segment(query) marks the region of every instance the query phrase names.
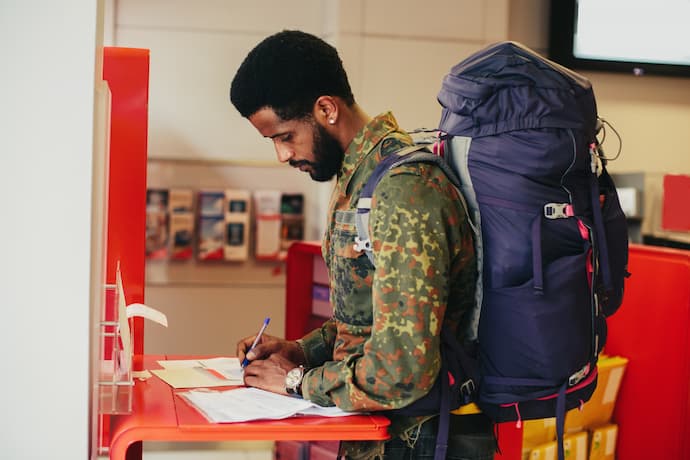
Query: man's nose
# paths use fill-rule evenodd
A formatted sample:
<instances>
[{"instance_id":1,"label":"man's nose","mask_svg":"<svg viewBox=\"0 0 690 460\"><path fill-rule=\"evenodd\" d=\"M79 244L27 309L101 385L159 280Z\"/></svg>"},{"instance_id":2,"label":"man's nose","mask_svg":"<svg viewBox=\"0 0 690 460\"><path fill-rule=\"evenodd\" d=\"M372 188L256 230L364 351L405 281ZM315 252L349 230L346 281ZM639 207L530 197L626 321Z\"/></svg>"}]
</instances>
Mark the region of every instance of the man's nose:
<instances>
[{"instance_id":1,"label":"man's nose","mask_svg":"<svg viewBox=\"0 0 690 460\"><path fill-rule=\"evenodd\" d=\"M294 152L290 149L284 147L280 147L276 146L276 152L279 162L283 163L287 162L292 158L294 157Z\"/></svg>"}]
</instances>

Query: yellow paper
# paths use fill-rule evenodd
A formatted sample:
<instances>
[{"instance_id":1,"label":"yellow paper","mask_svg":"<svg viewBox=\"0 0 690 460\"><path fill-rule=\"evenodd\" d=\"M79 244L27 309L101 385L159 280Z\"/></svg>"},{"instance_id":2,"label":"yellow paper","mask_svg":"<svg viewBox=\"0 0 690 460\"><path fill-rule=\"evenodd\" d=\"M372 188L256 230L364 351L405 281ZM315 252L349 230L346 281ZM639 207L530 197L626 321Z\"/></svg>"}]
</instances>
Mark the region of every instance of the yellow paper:
<instances>
[{"instance_id":1,"label":"yellow paper","mask_svg":"<svg viewBox=\"0 0 690 460\"><path fill-rule=\"evenodd\" d=\"M174 367L166 369L155 369L150 371L172 387L176 389L185 388L205 388L225 386L235 386L244 384L241 379L225 379L218 377L202 367Z\"/></svg>"},{"instance_id":2,"label":"yellow paper","mask_svg":"<svg viewBox=\"0 0 690 460\"><path fill-rule=\"evenodd\" d=\"M243 385L243 374L238 357L218 357L208 359L194 360L159 360L158 364L165 368L151 371L174 388L195 388L210 387Z\"/></svg>"}]
</instances>

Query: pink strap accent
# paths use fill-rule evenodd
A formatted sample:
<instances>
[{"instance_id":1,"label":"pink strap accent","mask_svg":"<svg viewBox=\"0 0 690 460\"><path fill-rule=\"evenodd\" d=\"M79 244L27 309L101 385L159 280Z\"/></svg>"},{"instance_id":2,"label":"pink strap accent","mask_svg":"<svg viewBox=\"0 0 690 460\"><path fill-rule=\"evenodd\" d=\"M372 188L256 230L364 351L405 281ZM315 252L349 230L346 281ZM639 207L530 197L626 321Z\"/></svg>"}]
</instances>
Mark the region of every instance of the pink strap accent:
<instances>
[{"instance_id":1,"label":"pink strap accent","mask_svg":"<svg viewBox=\"0 0 690 460\"><path fill-rule=\"evenodd\" d=\"M578 219L577 222L578 222L578 226L582 239L588 241L589 239L589 232L588 228L584 225L582 221Z\"/></svg>"},{"instance_id":2,"label":"pink strap accent","mask_svg":"<svg viewBox=\"0 0 690 460\"><path fill-rule=\"evenodd\" d=\"M586 271L588 279L588 282L590 287L592 286L593 274L592 248L590 248L587 255L586 260Z\"/></svg>"},{"instance_id":3,"label":"pink strap accent","mask_svg":"<svg viewBox=\"0 0 690 460\"><path fill-rule=\"evenodd\" d=\"M449 385L452 386L455 384L455 380L451 372L449 371L448 373Z\"/></svg>"},{"instance_id":4,"label":"pink strap accent","mask_svg":"<svg viewBox=\"0 0 690 460\"><path fill-rule=\"evenodd\" d=\"M519 409L518 403L514 403L513 405L514 405L517 415L516 428L519 429L522 427L522 422L521 415Z\"/></svg>"},{"instance_id":5,"label":"pink strap accent","mask_svg":"<svg viewBox=\"0 0 690 460\"><path fill-rule=\"evenodd\" d=\"M592 284L593 274L593 270L592 251L590 247L586 259L586 271L590 288L591 288ZM579 219L577 219L578 228L580 232L581 236L585 241L589 241L589 230L585 224ZM572 208L571 204L568 206Z\"/></svg>"},{"instance_id":6,"label":"pink strap accent","mask_svg":"<svg viewBox=\"0 0 690 460\"><path fill-rule=\"evenodd\" d=\"M439 140L433 143L432 146L432 153L443 158L445 153L445 140L441 139L439 139Z\"/></svg>"}]
</instances>

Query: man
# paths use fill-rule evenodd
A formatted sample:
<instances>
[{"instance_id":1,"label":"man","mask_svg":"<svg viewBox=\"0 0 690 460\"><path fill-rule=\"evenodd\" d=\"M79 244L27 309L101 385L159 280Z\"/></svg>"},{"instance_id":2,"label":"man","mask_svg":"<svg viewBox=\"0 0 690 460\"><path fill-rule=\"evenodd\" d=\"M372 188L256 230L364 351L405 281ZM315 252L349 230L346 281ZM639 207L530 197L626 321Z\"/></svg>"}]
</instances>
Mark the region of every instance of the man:
<instances>
[{"instance_id":1,"label":"man","mask_svg":"<svg viewBox=\"0 0 690 460\"><path fill-rule=\"evenodd\" d=\"M441 364L439 350L441 325L446 322L460 332L464 315L473 303L476 271L472 235L455 188L437 166L417 163L396 168L381 180L371 200L370 231L375 265L354 248L356 234L354 216L359 192L380 159L414 143L408 134L401 130L390 112L370 118L355 101L337 51L318 37L298 31L284 31L264 39L247 55L232 82L231 102L263 136L273 141L278 160L308 173L316 181L327 181L336 176L322 248L329 272L334 318L296 342L264 335L260 344L250 351L253 336L238 342L237 355L250 361L244 372L245 384L278 393L298 395L323 406L335 405L346 411L385 411L391 420L390 442L342 442L340 454L348 459L412 459L433 457L436 434L436 414L412 417L396 412L427 394L435 381ZM482 414L453 417L448 459L492 459L495 446L490 423Z\"/></svg>"}]
</instances>

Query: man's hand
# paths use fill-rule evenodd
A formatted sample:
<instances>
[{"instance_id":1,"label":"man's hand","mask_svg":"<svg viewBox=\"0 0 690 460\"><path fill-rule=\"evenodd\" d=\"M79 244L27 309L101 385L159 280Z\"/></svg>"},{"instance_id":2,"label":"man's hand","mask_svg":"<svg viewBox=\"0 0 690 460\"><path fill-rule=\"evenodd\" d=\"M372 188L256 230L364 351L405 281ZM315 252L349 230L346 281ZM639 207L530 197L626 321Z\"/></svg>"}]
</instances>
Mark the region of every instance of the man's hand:
<instances>
[{"instance_id":1,"label":"man's hand","mask_svg":"<svg viewBox=\"0 0 690 460\"><path fill-rule=\"evenodd\" d=\"M263 334L260 341L254 349L249 351L256 335L241 339L237 345L236 354L241 363L245 357L251 362L255 360L264 360L269 358L274 355L278 355L293 363L297 363L291 367L306 364L306 358L302 349L295 341L289 341L265 334Z\"/></svg>"},{"instance_id":2,"label":"man's hand","mask_svg":"<svg viewBox=\"0 0 690 460\"><path fill-rule=\"evenodd\" d=\"M244 369L244 381L245 385L262 389L276 393L286 395L285 386L285 379L288 371L300 365L293 362L277 353L271 354L267 359L256 359L251 361Z\"/></svg>"}]
</instances>

